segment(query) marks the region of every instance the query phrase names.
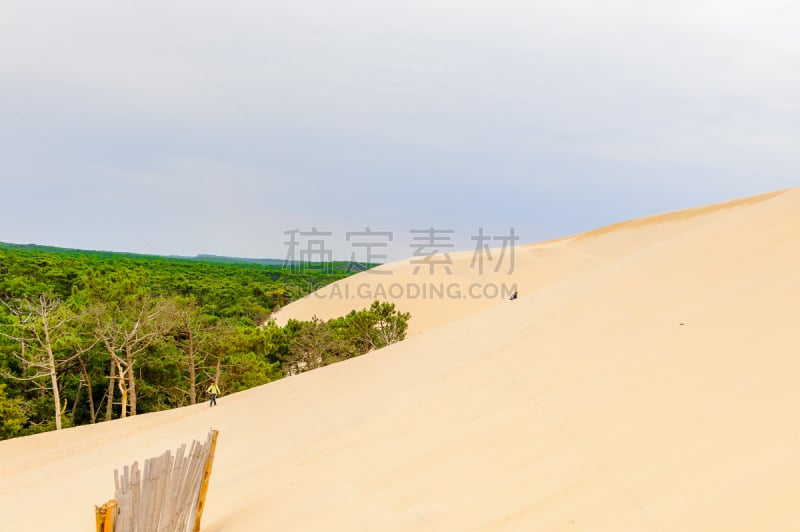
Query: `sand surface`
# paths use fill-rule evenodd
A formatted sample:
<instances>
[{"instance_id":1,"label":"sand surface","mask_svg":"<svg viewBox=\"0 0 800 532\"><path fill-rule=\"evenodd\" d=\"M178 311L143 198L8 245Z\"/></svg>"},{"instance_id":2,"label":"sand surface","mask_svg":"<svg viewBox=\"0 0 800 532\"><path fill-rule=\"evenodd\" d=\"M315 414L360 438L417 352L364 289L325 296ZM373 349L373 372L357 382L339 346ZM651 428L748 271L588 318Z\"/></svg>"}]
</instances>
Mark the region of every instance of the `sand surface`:
<instances>
[{"instance_id":1,"label":"sand surface","mask_svg":"<svg viewBox=\"0 0 800 532\"><path fill-rule=\"evenodd\" d=\"M362 357L219 399L219 407L198 406L0 442L0 530L93 530L93 507L113 495L113 469L204 437L210 426L221 431L202 530L406 531L410 530L619 531L800 530L800 385L800 188L724 204L655 216L556 241L517 247L513 272L478 273L470 265L472 251L452 255L452 274L437 272L427 280L464 285L512 282L519 286L520 298L394 298L399 308L413 314L410 339ZM310 297L281 310L275 320L339 315L369 303L369 298ZM407 261L383 266L397 283L426 283ZM339 283L386 283L373 274L363 273Z\"/></svg>"}]
</instances>

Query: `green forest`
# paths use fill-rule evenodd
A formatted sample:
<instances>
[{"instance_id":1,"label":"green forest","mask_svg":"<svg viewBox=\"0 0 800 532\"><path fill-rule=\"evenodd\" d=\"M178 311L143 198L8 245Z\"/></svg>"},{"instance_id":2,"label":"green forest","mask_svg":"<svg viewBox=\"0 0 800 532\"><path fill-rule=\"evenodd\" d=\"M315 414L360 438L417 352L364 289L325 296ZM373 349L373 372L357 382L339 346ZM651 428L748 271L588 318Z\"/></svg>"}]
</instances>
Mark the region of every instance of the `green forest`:
<instances>
[{"instance_id":1,"label":"green forest","mask_svg":"<svg viewBox=\"0 0 800 532\"><path fill-rule=\"evenodd\" d=\"M410 316L389 303L374 301L370 307L330 320L289 321L283 328L268 320L274 310L318 288L372 265L355 265L344 262L299 264L216 257L178 258L0 243L0 440L193 404L205 400L207 386L217 381L224 395L359 355L404 339Z\"/></svg>"}]
</instances>

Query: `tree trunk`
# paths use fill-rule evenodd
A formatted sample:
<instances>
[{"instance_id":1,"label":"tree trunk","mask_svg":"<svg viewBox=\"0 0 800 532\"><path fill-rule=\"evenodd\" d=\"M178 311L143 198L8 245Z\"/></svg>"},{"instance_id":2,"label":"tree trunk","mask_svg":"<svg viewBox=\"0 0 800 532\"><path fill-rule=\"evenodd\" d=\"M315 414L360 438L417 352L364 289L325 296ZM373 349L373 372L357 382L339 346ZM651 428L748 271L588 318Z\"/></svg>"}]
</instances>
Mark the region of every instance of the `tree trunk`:
<instances>
[{"instance_id":1,"label":"tree trunk","mask_svg":"<svg viewBox=\"0 0 800 532\"><path fill-rule=\"evenodd\" d=\"M137 398L135 384L134 359L131 353L131 349L130 344L126 344L125 348L126 350L126 366L128 382L128 389L130 409L130 415L133 416L137 414Z\"/></svg>"},{"instance_id":2,"label":"tree trunk","mask_svg":"<svg viewBox=\"0 0 800 532\"><path fill-rule=\"evenodd\" d=\"M48 367L50 375L54 402L56 430L62 429L61 416L61 405L54 355L52 349L47 313L45 312L46 306L46 301L44 296L40 296L40 300L42 311L42 321L45 343L45 347L48 358Z\"/></svg>"},{"instance_id":3,"label":"tree trunk","mask_svg":"<svg viewBox=\"0 0 800 532\"><path fill-rule=\"evenodd\" d=\"M73 425L75 425L75 414L80 397L83 382L79 379L77 389L73 403L71 414L73 421Z\"/></svg>"},{"instance_id":4,"label":"tree trunk","mask_svg":"<svg viewBox=\"0 0 800 532\"><path fill-rule=\"evenodd\" d=\"M88 391L88 400L90 411L90 421L93 425L96 421L95 405L94 404L92 390L91 380L86 367L85 363L79 355L78 360L80 365L82 376Z\"/></svg>"},{"instance_id":5,"label":"tree trunk","mask_svg":"<svg viewBox=\"0 0 800 532\"><path fill-rule=\"evenodd\" d=\"M106 406L105 421L111 421L113 414L113 407L114 385L114 381L116 377L116 366L113 357L111 357L110 362L110 370L108 387L107 392L108 401Z\"/></svg>"},{"instance_id":6,"label":"tree trunk","mask_svg":"<svg viewBox=\"0 0 800 532\"><path fill-rule=\"evenodd\" d=\"M195 366L193 334L190 325L187 325L188 337L189 342L188 347L189 376L190 382L190 404L194 405L197 401L196 384L196 370Z\"/></svg>"},{"instance_id":7,"label":"tree trunk","mask_svg":"<svg viewBox=\"0 0 800 532\"><path fill-rule=\"evenodd\" d=\"M128 389L125 382L126 378L125 373L122 368L121 364L117 361L115 361L119 378L117 379L118 383L118 387L120 391L121 395L121 409L120 418L127 418L128 400ZM131 369L127 368L129 370Z\"/></svg>"}]
</instances>

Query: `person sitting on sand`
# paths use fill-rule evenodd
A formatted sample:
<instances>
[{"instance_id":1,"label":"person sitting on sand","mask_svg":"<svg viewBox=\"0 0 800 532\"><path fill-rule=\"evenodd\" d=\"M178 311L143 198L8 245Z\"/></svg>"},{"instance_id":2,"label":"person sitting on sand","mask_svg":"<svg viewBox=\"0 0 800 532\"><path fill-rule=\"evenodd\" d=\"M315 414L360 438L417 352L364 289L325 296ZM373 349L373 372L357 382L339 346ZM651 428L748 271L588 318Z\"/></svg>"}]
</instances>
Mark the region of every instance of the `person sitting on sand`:
<instances>
[{"instance_id":1,"label":"person sitting on sand","mask_svg":"<svg viewBox=\"0 0 800 532\"><path fill-rule=\"evenodd\" d=\"M511 295L509 299L512 300L513 300L517 299L518 295L518 292L515 290Z\"/></svg>"}]
</instances>

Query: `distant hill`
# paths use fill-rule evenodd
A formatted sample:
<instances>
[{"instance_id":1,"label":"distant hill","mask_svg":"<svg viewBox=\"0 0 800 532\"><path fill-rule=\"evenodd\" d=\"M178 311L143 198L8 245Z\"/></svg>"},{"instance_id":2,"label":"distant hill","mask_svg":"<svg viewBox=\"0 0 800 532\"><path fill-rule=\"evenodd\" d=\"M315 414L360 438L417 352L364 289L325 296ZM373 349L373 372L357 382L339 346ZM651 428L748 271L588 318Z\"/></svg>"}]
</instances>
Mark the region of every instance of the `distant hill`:
<instances>
[{"instance_id":1,"label":"distant hill","mask_svg":"<svg viewBox=\"0 0 800 532\"><path fill-rule=\"evenodd\" d=\"M282 266L287 262L280 259L247 258L237 257L231 257L209 254L201 254L194 256L172 255L142 254L126 252L99 250L90 250L33 244L23 244L0 242L0 248L25 250L54 253L88 255L100 258L127 258L164 260L163 259L189 260L210 263L243 264L256 264L274 266Z\"/></svg>"},{"instance_id":2,"label":"distant hill","mask_svg":"<svg viewBox=\"0 0 800 532\"><path fill-rule=\"evenodd\" d=\"M258 264L270 266L282 266L288 263L282 259L256 258L233 257L208 254L200 254L193 257L179 256L175 256L178 258L184 258L192 260L200 260L206 262L240 263L254 264ZM295 261L287 261L289 263L293 263Z\"/></svg>"},{"instance_id":3,"label":"distant hill","mask_svg":"<svg viewBox=\"0 0 800 532\"><path fill-rule=\"evenodd\" d=\"M344 261L335 261L328 263L312 263L296 261L287 261L283 259L233 257L210 254L201 254L194 256L172 255L141 254L125 252L98 250L89 250L33 244L23 244L0 242L0 249L13 249L73 255L79 255L110 259L119 258L190 261L206 263L247 265L255 265L273 268L290 268L305 267L309 269L328 269L334 271L362 271L378 265L378 263L366 264L355 264Z\"/></svg>"}]
</instances>

